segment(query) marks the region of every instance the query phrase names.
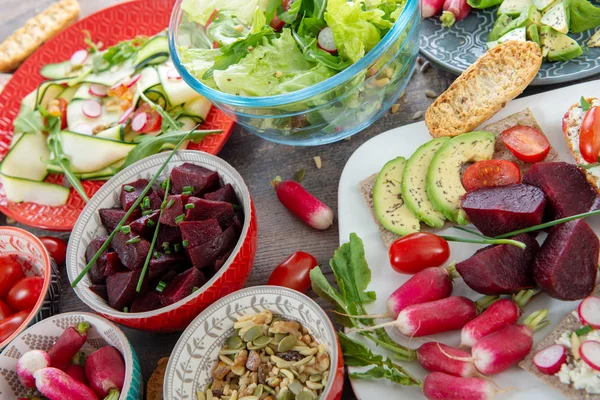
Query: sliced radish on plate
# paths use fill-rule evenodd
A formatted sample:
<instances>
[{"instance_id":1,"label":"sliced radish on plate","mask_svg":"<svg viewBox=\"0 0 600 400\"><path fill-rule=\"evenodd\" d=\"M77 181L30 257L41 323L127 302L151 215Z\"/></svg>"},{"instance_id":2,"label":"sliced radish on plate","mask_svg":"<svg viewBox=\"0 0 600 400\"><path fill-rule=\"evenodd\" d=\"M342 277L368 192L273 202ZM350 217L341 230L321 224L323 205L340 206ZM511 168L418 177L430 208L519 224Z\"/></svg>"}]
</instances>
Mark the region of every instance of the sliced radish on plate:
<instances>
[{"instance_id":1,"label":"sliced radish on plate","mask_svg":"<svg viewBox=\"0 0 600 400\"><path fill-rule=\"evenodd\" d=\"M102 107L100 103L94 100L85 100L82 105L82 110L83 114L89 118L96 118L100 116L102 112Z\"/></svg>"},{"instance_id":2,"label":"sliced radish on plate","mask_svg":"<svg viewBox=\"0 0 600 400\"><path fill-rule=\"evenodd\" d=\"M327 26L320 31L318 35L318 47L325 51L329 52L329 53L333 54L337 52L337 47L334 40L333 34L331 28Z\"/></svg>"},{"instance_id":3,"label":"sliced radish on plate","mask_svg":"<svg viewBox=\"0 0 600 400\"><path fill-rule=\"evenodd\" d=\"M580 349L579 348L580 355L584 362L596 371L600 371L600 342L594 341L589 340L582 343Z\"/></svg>"},{"instance_id":4,"label":"sliced radish on plate","mask_svg":"<svg viewBox=\"0 0 600 400\"><path fill-rule=\"evenodd\" d=\"M180 75L176 69L172 68L167 71L167 78L170 79L176 80L178 79L182 79Z\"/></svg>"},{"instance_id":5,"label":"sliced radish on plate","mask_svg":"<svg viewBox=\"0 0 600 400\"><path fill-rule=\"evenodd\" d=\"M126 84L127 87L131 87L137 83L141 76L142 75L138 73L130 78L128 82Z\"/></svg>"},{"instance_id":6,"label":"sliced radish on plate","mask_svg":"<svg viewBox=\"0 0 600 400\"><path fill-rule=\"evenodd\" d=\"M131 115L134 109L134 107L132 106L123 113L120 117L118 122L121 124L126 122L127 120Z\"/></svg>"},{"instance_id":7,"label":"sliced radish on plate","mask_svg":"<svg viewBox=\"0 0 600 400\"><path fill-rule=\"evenodd\" d=\"M122 79L117 82L117 83L110 87L111 90L114 90L118 88L124 84L124 80Z\"/></svg>"},{"instance_id":8,"label":"sliced radish on plate","mask_svg":"<svg viewBox=\"0 0 600 400\"><path fill-rule=\"evenodd\" d=\"M137 132L141 132L145 128L147 121L148 118L146 113L145 112L141 112L141 113L136 114L132 120L131 125L132 130L133 130Z\"/></svg>"},{"instance_id":9,"label":"sliced radish on plate","mask_svg":"<svg viewBox=\"0 0 600 400\"><path fill-rule=\"evenodd\" d=\"M600 298L592 296L583 299L578 308L578 313L580 321L585 325L589 325L596 329L600 329Z\"/></svg>"},{"instance_id":10,"label":"sliced radish on plate","mask_svg":"<svg viewBox=\"0 0 600 400\"><path fill-rule=\"evenodd\" d=\"M534 355L533 362L541 373L549 375L553 375L560 371L562 365L566 362L567 354L566 349L560 345L556 344L543 349Z\"/></svg>"},{"instance_id":11,"label":"sliced radish on plate","mask_svg":"<svg viewBox=\"0 0 600 400\"><path fill-rule=\"evenodd\" d=\"M86 60L88 56L88 52L85 50L79 50L74 53L73 54L70 59L70 63L74 66L78 66L83 64Z\"/></svg>"},{"instance_id":12,"label":"sliced radish on plate","mask_svg":"<svg viewBox=\"0 0 600 400\"><path fill-rule=\"evenodd\" d=\"M106 97L107 95L108 88L106 86L98 84L91 84L88 92L89 92L90 95L98 97Z\"/></svg>"},{"instance_id":13,"label":"sliced radish on plate","mask_svg":"<svg viewBox=\"0 0 600 400\"><path fill-rule=\"evenodd\" d=\"M93 128L89 124L83 123L81 123L70 129L73 132L78 133L86 135L92 135L93 133Z\"/></svg>"}]
</instances>

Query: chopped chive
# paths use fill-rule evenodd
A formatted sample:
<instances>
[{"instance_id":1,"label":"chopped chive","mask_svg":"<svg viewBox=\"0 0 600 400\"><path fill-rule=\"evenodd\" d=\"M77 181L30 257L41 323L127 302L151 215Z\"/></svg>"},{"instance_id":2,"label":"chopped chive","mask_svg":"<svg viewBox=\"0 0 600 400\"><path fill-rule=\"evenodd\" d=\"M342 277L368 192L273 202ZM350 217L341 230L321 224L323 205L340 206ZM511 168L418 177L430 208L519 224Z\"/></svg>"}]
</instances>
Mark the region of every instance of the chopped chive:
<instances>
[{"instance_id":1,"label":"chopped chive","mask_svg":"<svg viewBox=\"0 0 600 400\"><path fill-rule=\"evenodd\" d=\"M161 246L165 249L169 249L170 245L170 243L168 242L163 242Z\"/></svg>"},{"instance_id":2,"label":"chopped chive","mask_svg":"<svg viewBox=\"0 0 600 400\"><path fill-rule=\"evenodd\" d=\"M185 209L192 209L196 206L192 203L189 203L185 205Z\"/></svg>"},{"instance_id":3,"label":"chopped chive","mask_svg":"<svg viewBox=\"0 0 600 400\"><path fill-rule=\"evenodd\" d=\"M168 255L172 253L169 249L166 249L165 248L164 253Z\"/></svg>"},{"instance_id":4,"label":"chopped chive","mask_svg":"<svg viewBox=\"0 0 600 400\"><path fill-rule=\"evenodd\" d=\"M178 224L184 221L185 221L185 214L182 214L178 215L175 219L175 223Z\"/></svg>"},{"instance_id":5,"label":"chopped chive","mask_svg":"<svg viewBox=\"0 0 600 400\"><path fill-rule=\"evenodd\" d=\"M150 215L155 211L151 210L145 210L142 212L142 216L146 216Z\"/></svg>"},{"instance_id":6,"label":"chopped chive","mask_svg":"<svg viewBox=\"0 0 600 400\"><path fill-rule=\"evenodd\" d=\"M184 186L182 190L185 191L193 192L194 188L193 186Z\"/></svg>"},{"instance_id":7,"label":"chopped chive","mask_svg":"<svg viewBox=\"0 0 600 400\"><path fill-rule=\"evenodd\" d=\"M184 247L188 247L189 243L189 241L187 240L183 240L182 245Z\"/></svg>"},{"instance_id":8,"label":"chopped chive","mask_svg":"<svg viewBox=\"0 0 600 400\"><path fill-rule=\"evenodd\" d=\"M124 185L123 190L125 190L127 192L132 192L136 189L133 186L129 185Z\"/></svg>"},{"instance_id":9,"label":"chopped chive","mask_svg":"<svg viewBox=\"0 0 600 400\"><path fill-rule=\"evenodd\" d=\"M146 222L146 225L150 227L154 226L156 225L154 221L152 219L148 219Z\"/></svg>"},{"instance_id":10,"label":"chopped chive","mask_svg":"<svg viewBox=\"0 0 600 400\"><path fill-rule=\"evenodd\" d=\"M192 194L194 192L190 191L184 191L186 190L182 191L182 195L186 195L188 196Z\"/></svg>"},{"instance_id":11,"label":"chopped chive","mask_svg":"<svg viewBox=\"0 0 600 400\"><path fill-rule=\"evenodd\" d=\"M154 251L153 256L153 257L157 259L160 258L160 253L158 251Z\"/></svg>"},{"instance_id":12,"label":"chopped chive","mask_svg":"<svg viewBox=\"0 0 600 400\"><path fill-rule=\"evenodd\" d=\"M127 244L135 244L141 241L140 237L138 236L136 236L130 239L125 242Z\"/></svg>"},{"instance_id":13,"label":"chopped chive","mask_svg":"<svg viewBox=\"0 0 600 400\"><path fill-rule=\"evenodd\" d=\"M166 207L167 209L172 207L175 201L173 200L175 199L169 199L167 205L166 203Z\"/></svg>"},{"instance_id":14,"label":"chopped chive","mask_svg":"<svg viewBox=\"0 0 600 400\"><path fill-rule=\"evenodd\" d=\"M163 201L161 204L161 209L165 209L167 204L167 202L168 201L164 200Z\"/></svg>"},{"instance_id":15,"label":"chopped chive","mask_svg":"<svg viewBox=\"0 0 600 400\"><path fill-rule=\"evenodd\" d=\"M164 180L161 184L162 189L166 189L167 183L166 179L165 182Z\"/></svg>"},{"instance_id":16,"label":"chopped chive","mask_svg":"<svg viewBox=\"0 0 600 400\"><path fill-rule=\"evenodd\" d=\"M123 310L123 312L128 313L129 312L129 308L128 307L124 307Z\"/></svg>"},{"instance_id":17,"label":"chopped chive","mask_svg":"<svg viewBox=\"0 0 600 400\"><path fill-rule=\"evenodd\" d=\"M576 330L575 332L577 336L582 336L594 330L593 329L591 326L587 325L581 328Z\"/></svg>"},{"instance_id":18,"label":"chopped chive","mask_svg":"<svg viewBox=\"0 0 600 400\"><path fill-rule=\"evenodd\" d=\"M194 286L192 290L192 293L196 292L199 288L195 286Z\"/></svg>"},{"instance_id":19,"label":"chopped chive","mask_svg":"<svg viewBox=\"0 0 600 400\"><path fill-rule=\"evenodd\" d=\"M150 200L148 196L146 196L145 198L144 196L143 203L145 209L146 207L146 209L150 208Z\"/></svg>"},{"instance_id":20,"label":"chopped chive","mask_svg":"<svg viewBox=\"0 0 600 400\"><path fill-rule=\"evenodd\" d=\"M175 243L177 244L174 244L174 250L175 252L179 252L181 249L181 247L179 243Z\"/></svg>"},{"instance_id":21,"label":"chopped chive","mask_svg":"<svg viewBox=\"0 0 600 400\"><path fill-rule=\"evenodd\" d=\"M131 231L131 229L129 225L125 225L127 226L122 226L120 230L121 230L121 232L125 234L129 234Z\"/></svg>"},{"instance_id":22,"label":"chopped chive","mask_svg":"<svg viewBox=\"0 0 600 400\"><path fill-rule=\"evenodd\" d=\"M161 280L162 281L159 281L156 287L156 291L161 292L166 288L167 284L167 283Z\"/></svg>"}]
</instances>

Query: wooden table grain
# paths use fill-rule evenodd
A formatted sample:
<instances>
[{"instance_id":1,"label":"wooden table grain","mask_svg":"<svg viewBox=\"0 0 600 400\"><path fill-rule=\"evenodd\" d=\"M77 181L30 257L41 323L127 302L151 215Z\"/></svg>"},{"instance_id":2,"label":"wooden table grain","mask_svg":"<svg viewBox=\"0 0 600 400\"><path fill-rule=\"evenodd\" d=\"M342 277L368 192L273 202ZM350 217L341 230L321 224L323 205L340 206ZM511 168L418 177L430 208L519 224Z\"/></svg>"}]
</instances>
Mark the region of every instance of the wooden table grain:
<instances>
[{"instance_id":1,"label":"wooden table grain","mask_svg":"<svg viewBox=\"0 0 600 400\"><path fill-rule=\"evenodd\" d=\"M300 169L306 169L305 187L325 202L337 213L337 191L339 179L345 164L354 151L367 140L390 129L422 120L423 113L433 100L424 94L428 90L441 94L456 77L440 69L432 66L424 71L416 70L406 90L404 98L399 101L400 109L393 115L390 111L369 128L347 140L325 146L311 147L293 147L276 144L261 139L238 126L234 130L227 144L219 155L237 169L246 180L257 209L259 228L259 244L254 267L247 286L264 284L275 266L293 252L300 250L312 253L327 272L328 278L333 278L327 262L339 244L338 230L336 225L326 231L317 231L310 228L291 215L278 201L270 184L271 179L278 175L289 179ZM169 355L181 333L157 334L122 328L136 350L140 359L145 380L149 378L159 358ZM53 0L0 0L0 42L31 17L48 6ZM62 265L63 294L60 301L61 311L90 311L71 290ZM120 0L80 0L83 16L118 2ZM534 87L527 89L524 96L560 87L556 85L551 87ZM69 235L42 231L21 226L37 234L60 236L66 239ZM343 394L343 399L356 399L348 383ZM318 155L322 161L322 168L317 169L314 159ZM0 224L6 224L6 219L2 215ZM311 297L317 298L315 294L310 292Z\"/></svg>"}]
</instances>

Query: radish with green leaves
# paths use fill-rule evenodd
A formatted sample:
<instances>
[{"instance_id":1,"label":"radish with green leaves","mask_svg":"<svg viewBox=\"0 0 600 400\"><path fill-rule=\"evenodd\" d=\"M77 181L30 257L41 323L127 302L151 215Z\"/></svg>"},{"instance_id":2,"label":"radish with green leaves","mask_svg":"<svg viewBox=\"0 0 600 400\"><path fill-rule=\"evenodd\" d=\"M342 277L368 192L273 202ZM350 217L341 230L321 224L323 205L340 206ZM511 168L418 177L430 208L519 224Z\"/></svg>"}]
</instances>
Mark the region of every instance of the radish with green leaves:
<instances>
[{"instance_id":1,"label":"radish with green leaves","mask_svg":"<svg viewBox=\"0 0 600 400\"><path fill-rule=\"evenodd\" d=\"M427 342L420 346L416 353L420 365L426 370L430 372L441 372L455 376L462 377L469 377L477 375L477 371L473 363L448 357L448 355L460 358L469 358L470 354L462 350L437 342Z\"/></svg>"},{"instance_id":2,"label":"radish with green leaves","mask_svg":"<svg viewBox=\"0 0 600 400\"><path fill-rule=\"evenodd\" d=\"M35 388L35 382L34 373L39 370L50 366L51 361L49 356L45 351L39 350L32 350L23 354L19 359L16 366L17 375L21 383L28 388Z\"/></svg>"},{"instance_id":3,"label":"radish with green leaves","mask_svg":"<svg viewBox=\"0 0 600 400\"><path fill-rule=\"evenodd\" d=\"M430 400L490 400L495 398L496 391L490 382L482 378L472 377L467 378L454 376L440 372L431 372L425 379L423 385L423 391L426 398Z\"/></svg>"},{"instance_id":4,"label":"radish with green leaves","mask_svg":"<svg viewBox=\"0 0 600 400\"><path fill-rule=\"evenodd\" d=\"M98 396L107 400L117 400L124 385L125 373L125 364L122 355L115 347L109 346L105 346L91 354L86 358L85 368L86 376L91 388Z\"/></svg>"},{"instance_id":5,"label":"radish with green leaves","mask_svg":"<svg viewBox=\"0 0 600 400\"><path fill-rule=\"evenodd\" d=\"M553 375L559 372L562 366L567 361L567 352L564 346L556 344L548 347L536 353L533 358L533 362L539 371L548 375Z\"/></svg>"},{"instance_id":6,"label":"radish with green leaves","mask_svg":"<svg viewBox=\"0 0 600 400\"><path fill-rule=\"evenodd\" d=\"M50 400L98 400L98 396L88 387L82 383L74 379L63 371L54 367L49 367L38 370L34 374L36 387L39 392Z\"/></svg>"},{"instance_id":7,"label":"radish with green leaves","mask_svg":"<svg viewBox=\"0 0 600 400\"><path fill-rule=\"evenodd\" d=\"M73 358L81 348L87 339L87 332L90 327L90 323L85 321L74 326L68 327L61 335L56 342L48 352L51 360L51 366L56 368L63 369L67 367Z\"/></svg>"},{"instance_id":8,"label":"radish with green leaves","mask_svg":"<svg viewBox=\"0 0 600 400\"><path fill-rule=\"evenodd\" d=\"M600 298L592 296L590 296L584 299L583 299L578 308L578 315L580 320L584 325L588 325L595 329L600 329Z\"/></svg>"}]
</instances>

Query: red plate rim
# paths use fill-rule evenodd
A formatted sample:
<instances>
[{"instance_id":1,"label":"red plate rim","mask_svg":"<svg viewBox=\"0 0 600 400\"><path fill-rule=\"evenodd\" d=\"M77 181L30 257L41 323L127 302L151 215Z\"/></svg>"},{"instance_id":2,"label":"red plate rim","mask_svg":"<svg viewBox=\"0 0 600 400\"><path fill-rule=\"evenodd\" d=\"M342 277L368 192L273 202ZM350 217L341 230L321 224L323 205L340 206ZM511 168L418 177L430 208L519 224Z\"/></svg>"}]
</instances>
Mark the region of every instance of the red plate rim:
<instances>
[{"instance_id":1,"label":"red plate rim","mask_svg":"<svg viewBox=\"0 0 600 400\"><path fill-rule=\"evenodd\" d=\"M44 79L39 73L43 65L68 59L73 52L84 46L82 30L89 30L94 41L102 41L105 46L113 45L118 42L141 34L152 35L168 27L170 16L174 0L131 0L102 9L78 21L58 34L43 45L25 61L15 73L0 94L0 159L8 152L13 132L12 123L18 112L21 100L25 95L35 89ZM0 183L0 211L17 222L37 228L58 231L70 231L85 203L72 189L67 204L59 207L42 206L34 203L17 203L7 202ZM201 128L208 129L223 129L221 134L208 137L196 145L190 144L189 149L203 151L212 154L218 154L229 137L235 123L214 105ZM101 181L83 181L87 193L91 196L104 183ZM62 180L62 175L51 175L47 181L58 182Z\"/></svg>"}]
</instances>

